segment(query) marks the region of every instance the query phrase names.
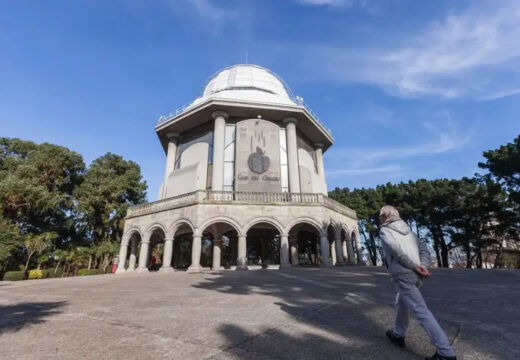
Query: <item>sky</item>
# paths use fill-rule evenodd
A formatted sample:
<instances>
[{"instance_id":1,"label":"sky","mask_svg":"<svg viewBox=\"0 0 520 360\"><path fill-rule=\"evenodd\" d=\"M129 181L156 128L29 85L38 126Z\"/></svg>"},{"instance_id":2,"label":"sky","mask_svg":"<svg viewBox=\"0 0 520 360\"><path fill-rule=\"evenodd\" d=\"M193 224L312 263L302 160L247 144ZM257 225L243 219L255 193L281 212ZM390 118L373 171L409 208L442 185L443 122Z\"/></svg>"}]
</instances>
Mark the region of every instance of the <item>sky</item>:
<instances>
[{"instance_id":1,"label":"sky","mask_svg":"<svg viewBox=\"0 0 520 360\"><path fill-rule=\"evenodd\" d=\"M189 103L201 93L206 82L222 68L247 61L270 69L284 79L294 94L300 96L332 131L336 143L323 155L329 190L339 187L358 188L418 179L458 178L479 172L478 162L483 160L482 152L512 141L520 132L520 2L503 0L474 1L350 0L111 0L60 1L56 0L2 0L0 4L0 135L62 145L83 155L86 163L110 151L138 163L148 186L148 200L155 201L164 174L165 156L154 130L158 117Z\"/></svg>"}]
</instances>

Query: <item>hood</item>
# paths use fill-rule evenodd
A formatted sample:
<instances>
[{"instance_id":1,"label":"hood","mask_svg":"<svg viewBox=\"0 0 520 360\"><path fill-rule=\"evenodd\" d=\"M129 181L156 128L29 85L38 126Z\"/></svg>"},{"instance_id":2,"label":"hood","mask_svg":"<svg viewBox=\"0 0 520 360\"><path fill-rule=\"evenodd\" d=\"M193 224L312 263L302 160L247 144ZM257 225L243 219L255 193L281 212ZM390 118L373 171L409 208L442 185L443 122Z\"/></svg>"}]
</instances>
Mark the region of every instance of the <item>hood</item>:
<instances>
[{"instance_id":1,"label":"hood","mask_svg":"<svg viewBox=\"0 0 520 360\"><path fill-rule=\"evenodd\" d=\"M392 222L389 222L383 225L403 235L407 235L411 231L409 226L408 225L404 220L400 219Z\"/></svg>"}]
</instances>

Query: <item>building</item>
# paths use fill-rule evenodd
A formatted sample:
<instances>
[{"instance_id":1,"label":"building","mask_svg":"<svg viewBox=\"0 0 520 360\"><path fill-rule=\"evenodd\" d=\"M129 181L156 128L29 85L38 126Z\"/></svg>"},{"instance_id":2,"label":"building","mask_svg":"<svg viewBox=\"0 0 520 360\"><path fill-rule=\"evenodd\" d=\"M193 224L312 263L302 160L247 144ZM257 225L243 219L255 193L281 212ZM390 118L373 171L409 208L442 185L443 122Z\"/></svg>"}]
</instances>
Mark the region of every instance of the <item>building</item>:
<instances>
[{"instance_id":1,"label":"building","mask_svg":"<svg viewBox=\"0 0 520 360\"><path fill-rule=\"evenodd\" d=\"M130 208L126 219L120 251L120 265L116 273L134 272L147 272L155 261L160 264L160 272L186 268L190 272L199 272L206 268L217 270L225 268L280 267L306 265L319 265L324 266L363 263L355 212L328 197L322 154L334 143L331 133L304 104L301 98L293 97L289 89L277 75L257 65L236 65L218 72L207 84L201 97L174 113L160 117L155 129L166 155L164 180L159 193L159 200Z\"/></svg>"}]
</instances>

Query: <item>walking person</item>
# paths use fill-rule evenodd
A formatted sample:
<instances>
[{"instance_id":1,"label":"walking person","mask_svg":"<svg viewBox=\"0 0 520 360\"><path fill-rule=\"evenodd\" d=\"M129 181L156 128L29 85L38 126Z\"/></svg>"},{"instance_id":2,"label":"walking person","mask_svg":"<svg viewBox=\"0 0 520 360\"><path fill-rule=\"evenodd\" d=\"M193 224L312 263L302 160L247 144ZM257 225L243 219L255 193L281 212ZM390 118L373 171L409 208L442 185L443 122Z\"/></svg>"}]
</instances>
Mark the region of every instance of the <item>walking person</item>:
<instances>
[{"instance_id":1,"label":"walking person","mask_svg":"<svg viewBox=\"0 0 520 360\"><path fill-rule=\"evenodd\" d=\"M435 355L426 358L426 360L456 360L455 354L446 335L428 308L420 291L423 279L430 277L428 266L430 262L430 253L425 243L419 239L417 235L413 233L407 223L400 218L397 210L393 207L388 205L381 208L380 213L380 237L388 271L392 281L398 293L397 298L397 313L394 328L386 332L387 336L394 345L404 348L406 331L408 326L410 313L425 330L436 349Z\"/></svg>"}]
</instances>

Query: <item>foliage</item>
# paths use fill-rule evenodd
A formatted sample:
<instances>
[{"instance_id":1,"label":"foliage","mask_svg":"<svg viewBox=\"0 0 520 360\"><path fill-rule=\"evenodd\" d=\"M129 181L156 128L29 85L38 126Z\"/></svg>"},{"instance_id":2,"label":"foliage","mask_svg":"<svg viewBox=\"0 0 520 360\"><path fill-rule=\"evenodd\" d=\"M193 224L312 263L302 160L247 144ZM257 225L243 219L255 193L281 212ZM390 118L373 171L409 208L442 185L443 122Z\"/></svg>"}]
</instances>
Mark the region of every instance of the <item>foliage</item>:
<instances>
[{"instance_id":1,"label":"foliage","mask_svg":"<svg viewBox=\"0 0 520 360\"><path fill-rule=\"evenodd\" d=\"M76 189L75 193L78 203L79 216L84 228L91 236L92 241L97 244L102 241L107 240L119 243L121 239L123 230L123 221L129 206L144 202L146 194L146 184L142 179L139 166L134 162L124 160L121 156L109 153L93 161L85 176L84 182Z\"/></svg>"},{"instance_id":2,"label":"foliage","mask_svg":"<svg viewBox=\"0 0 520 360\"><path fill-rule=\"evenodd\" d=\"M40 144L19 139L0 138L0 275L7 270L35 266L39 268L49 268L53 275L75 273L79 267L100 267L106 270L117 253L123 229L123 221L128 207L145 201L146 184L142 179L138 164L109 153L94 160L87 169L81 155L64 147L46 143Z\"/></svg>"},{"instance_id":3,"label":"foliage","mask_svg":"<svg viewBox=\"0 0 520 360\"><path fill-rule=\"evenodd\" d=\"M3 279L5 281L16 281L23 280L24 278L25 272L23 271L9 271L4 274Z\"/></svg>"},{"instance_id":4,"label":"foliage","mask_svg":"<svg viewBox=\"0 0 520 360\"><path fill-rule=\"evenodd\" d=\"M44 277L44 271L40 269L34 269L29 271L28 276L29 279L40 279Z\"/></svg>"},{"instance_id":5,"label":"foliage","mask_svg":"<svg viewBox=\"0 0 520 360\"><path fill-rule=\"evenodd\" d=\"M98 275L105 274L105 271L100 269L79 269L77 275L79 276Z\"/></svg>"}]
</instances>

